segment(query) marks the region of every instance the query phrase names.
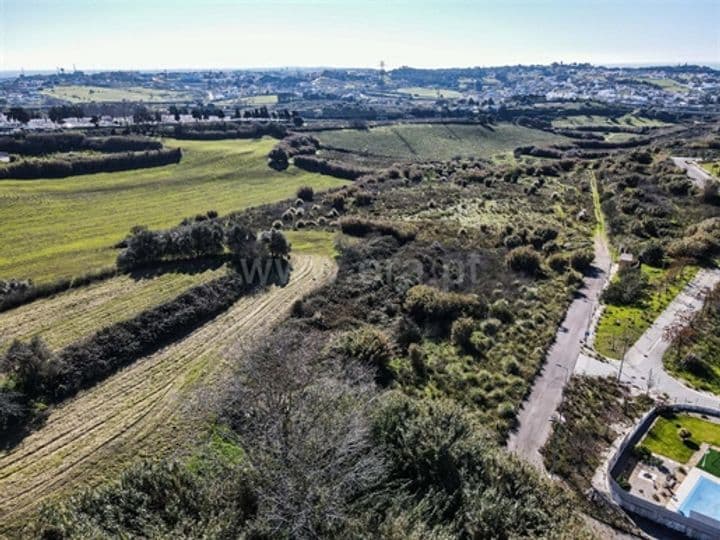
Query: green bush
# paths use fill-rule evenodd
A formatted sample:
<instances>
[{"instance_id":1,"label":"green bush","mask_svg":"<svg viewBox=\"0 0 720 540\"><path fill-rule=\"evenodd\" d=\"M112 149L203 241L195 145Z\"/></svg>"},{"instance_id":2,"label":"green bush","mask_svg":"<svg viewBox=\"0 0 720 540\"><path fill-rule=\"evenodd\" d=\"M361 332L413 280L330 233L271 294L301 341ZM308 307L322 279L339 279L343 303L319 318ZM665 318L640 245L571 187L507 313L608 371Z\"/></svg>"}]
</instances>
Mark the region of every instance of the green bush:
<instances>
[{"instance_id":1,"label":"green bush","mask_svg":"<svg viewBox=\"0 0 720 540\"><path fill-rule=\"evenodd\" d=\"M453 322L451 329L451 341L457 346L464 350L469 350L471 347L471 336L477 327L477 323L474 319L467 317L461 317Z\"/></svg>"},{"instance_id":2,"label":"green bush","mask_svg":"<svg viewBox=\"0 0 720 540\"><path fill-rule=\"evenodd\" d=\"M346 335L343 345L344 352L350 357L371 365L377 368L384 369L386 368L392 356L392 350L390 341L384 333L370 326L366 326L358 330L356 330Z\"/></svg>"},{"instance_id":3,"label":"green bush","mask_svg":"<svg viewBox=\"0 0 720 540\"><path fill-rule=\"evenodd\" d=\"M570 264L573 269L584 274L586 274L590 269L594 260L594 254L592 250L587 249L585 250L580 250L573 253L570 258Z\"/></svg>"},{"instance_id":4,"label":"green bush","mask_svg":"<svg viewBox=\"0 0 720 540\"><path fill-rule=\"evenodd\" d=\"M602 298L604 302L615 305L637 305L645 298L648 284L646 277L639 268L628 268L620 271L616 279L612 280L602 294Z\"/></svg>"},{"instance_id":5,"label":"green bush","mask_svg":"<svg viewBox=\"0 0 720 540\"><path fill-rule=\"evenodd\" d=\"M417 285L408 290L405 299L404 308L417 322L434 322L451 321L462 315L471 317L482 318L487 314L487 305L476 295L449 292L445 292L433 287L425 285Z\"/></svg>"},{"instance_id":6,"label":"green bush","mask_svg":"<svg viewBox=\"0 0 720 540\"><path fill-rule=\"evenodd\" d=\"M489 311L489 315L507 324L513 322L514 318L510 305L508 301L504 299L500 299L493 302L490 306Z\"/></svg>"},{"instance_id":7,"label":"green bush","mask_svg":"<svg viewBox=\"0 0 720 540\"><path fill-rule=\"evenodd\" d=\"M514 249L509 252L506 257L506 265L513 270L532 275L536 274L539 270L541 265L541 260L539 254L533 249L528 246L522 246Z\"/></svg>"},{"instance_id":8,"label":"green bush","mask_svg":"<svg viewBox=\"0 0 720 540\"><path fill-rule=\"evenodd\" d=\"M559 254L555 254L550 256L547 260L548 266L557 273L561 273L565 272L568 266L569 262L567 257L563 255Z\"/></svg>"}]
</instances>

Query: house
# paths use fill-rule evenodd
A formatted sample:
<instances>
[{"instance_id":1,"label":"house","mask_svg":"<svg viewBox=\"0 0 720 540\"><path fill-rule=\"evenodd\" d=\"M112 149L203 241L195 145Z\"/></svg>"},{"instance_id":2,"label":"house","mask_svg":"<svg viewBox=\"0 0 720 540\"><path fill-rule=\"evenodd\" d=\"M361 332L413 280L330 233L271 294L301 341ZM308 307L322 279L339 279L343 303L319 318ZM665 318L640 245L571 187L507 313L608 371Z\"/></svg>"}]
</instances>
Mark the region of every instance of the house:
<instances>
[{"instance_id":1,"label":"house","mask_svg":"<svg viewBox=\"0 0 720 540\"><path fill-rule=\"evenodd\" d=\"M11 162L10 161L10 157L8 153L6 152L0 152L0 162L7 163Z\"/></svg>"}]
</instances>

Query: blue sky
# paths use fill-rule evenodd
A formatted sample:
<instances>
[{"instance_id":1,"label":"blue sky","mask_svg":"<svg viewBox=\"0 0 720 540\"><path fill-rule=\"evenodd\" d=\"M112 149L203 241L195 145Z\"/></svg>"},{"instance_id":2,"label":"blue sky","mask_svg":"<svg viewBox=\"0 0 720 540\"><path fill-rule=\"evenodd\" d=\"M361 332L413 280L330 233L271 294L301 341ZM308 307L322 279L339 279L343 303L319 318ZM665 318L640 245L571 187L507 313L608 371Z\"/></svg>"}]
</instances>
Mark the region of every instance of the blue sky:
<instances>
[{"instance_id":1,"label":"blue sky","mask_svg":"<svg viewBox=\"0 0 720 540\"><path fill-rule=\"evenodd\" d=\"M406 65L421 67L493 65L585 61L596 63L656 63L707 62L720 63L720 0L276 0L0 0L0 70L72 68L73 63L80 69L224 68L231 67L325 66L376 66L383 59L390 68Z\"/></svg>"}]
</instances>

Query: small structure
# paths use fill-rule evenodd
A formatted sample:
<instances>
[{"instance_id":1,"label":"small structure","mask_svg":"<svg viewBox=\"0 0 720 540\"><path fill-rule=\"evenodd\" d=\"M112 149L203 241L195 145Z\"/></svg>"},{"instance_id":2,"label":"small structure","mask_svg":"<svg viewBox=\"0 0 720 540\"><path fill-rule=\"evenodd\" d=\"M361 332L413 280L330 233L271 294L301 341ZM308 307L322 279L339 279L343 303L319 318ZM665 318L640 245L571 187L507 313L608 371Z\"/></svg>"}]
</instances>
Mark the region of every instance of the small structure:
<instances>
[{"instance_id":1,"label":"small structure","mask_svg":"<svg viewBox=\"0 0 720 540\"><path fill-rule=\"evenodd\" d=\"M634 266L636 262L634 256L630 253L621 253L619 259L618 263L620 269L626 269L630 268Z\"/></svg>"},{"instance_id":2,"label":"small structure","mask_svg":"<svg viewBox=\"0 0 720 540\"><path fill-rule=\"evenodd\" d=\"M6 152L0 152L0 162L7 163L11 162L10 161L10 157L8 153Z\"/></svg>"}]
</instances>

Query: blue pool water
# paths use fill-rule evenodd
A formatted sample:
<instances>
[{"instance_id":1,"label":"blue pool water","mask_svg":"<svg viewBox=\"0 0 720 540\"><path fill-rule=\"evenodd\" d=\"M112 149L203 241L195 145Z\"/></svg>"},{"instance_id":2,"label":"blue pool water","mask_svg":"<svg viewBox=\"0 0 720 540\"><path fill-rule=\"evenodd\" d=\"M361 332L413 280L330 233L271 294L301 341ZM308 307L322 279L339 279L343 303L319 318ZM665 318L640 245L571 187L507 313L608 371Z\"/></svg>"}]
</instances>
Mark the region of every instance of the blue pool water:
<instances>
[{"instance_id":1,"label":"blue pool water","mask_svg":"<svg viewBox=\"0 0 720 540\"><path fill-rule=\"evenodd\" d=\"M684 501L679 510L684 515L689 516L691 510L720 521L720 483L715 482L705 477L700 477L687 497Z\"/></svg>"}]
</instances>

